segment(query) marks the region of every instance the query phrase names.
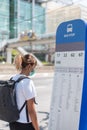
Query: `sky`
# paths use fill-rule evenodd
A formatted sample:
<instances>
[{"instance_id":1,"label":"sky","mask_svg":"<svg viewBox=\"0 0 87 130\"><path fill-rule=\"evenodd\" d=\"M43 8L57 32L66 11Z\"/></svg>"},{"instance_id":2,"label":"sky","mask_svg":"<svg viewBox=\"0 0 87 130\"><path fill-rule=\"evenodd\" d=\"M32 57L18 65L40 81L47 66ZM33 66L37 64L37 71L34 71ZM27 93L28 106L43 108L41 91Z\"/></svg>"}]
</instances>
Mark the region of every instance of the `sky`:
<instances>
[{"instance_id":1,"label":"sky","mask_svg":"<svg viewBox=\"0 0 87 130\"><path fill-rule=\"evenodd\" d=\"M82 5L87 6L87 0L49 0L48 4L47 2L47 7L49 10L53 9L64 6L64 5L68 5L73 4L73 3L78 4L78 3Z\"/></svg>"}]
</instances>

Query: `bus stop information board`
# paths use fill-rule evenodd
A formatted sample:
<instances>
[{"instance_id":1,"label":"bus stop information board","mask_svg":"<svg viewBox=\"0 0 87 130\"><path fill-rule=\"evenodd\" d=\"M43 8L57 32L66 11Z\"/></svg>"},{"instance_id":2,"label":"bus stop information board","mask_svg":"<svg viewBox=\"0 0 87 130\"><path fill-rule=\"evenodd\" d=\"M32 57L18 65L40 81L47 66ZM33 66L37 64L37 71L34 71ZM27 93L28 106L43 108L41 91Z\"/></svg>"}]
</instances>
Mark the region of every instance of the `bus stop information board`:
<instances>
[{"instance_id":1,"label":"bus stop information board","mask_svg":"<svg viewBox=\"0 0 87 130\"><path fill-rule=\"evenodd\" d=\"M86 35L86 27L87 29L85 22L79 19L70 21L60 24L59 26L56 33L56 44L55 63L55 70L53 87L51 103L50 112L49 124L48 129L51 130L87 130L87 85L86 81L87 73L87 63L86 59L87 55Z\"/></svg>"}]
</instances>

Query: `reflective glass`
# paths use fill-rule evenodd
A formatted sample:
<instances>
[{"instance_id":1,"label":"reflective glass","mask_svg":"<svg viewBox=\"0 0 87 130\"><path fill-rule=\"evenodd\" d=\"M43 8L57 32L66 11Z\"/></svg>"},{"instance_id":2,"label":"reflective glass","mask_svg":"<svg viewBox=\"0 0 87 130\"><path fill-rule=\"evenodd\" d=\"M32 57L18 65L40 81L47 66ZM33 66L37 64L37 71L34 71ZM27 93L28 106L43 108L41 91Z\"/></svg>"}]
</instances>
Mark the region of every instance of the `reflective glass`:
<instances>
[{"instance_id":1,"label":"reflective glass","mask_svg":"<svg viewBox=\"0 0 87 130\"><path fill-rule=\"evenodd\" d=\"M9 0L0 0L0 40L2 40L3 36L5 40L6 39L9 37L8 31L9 33Z\"/></svg>"},{"instance_id":2,"label":"reflective glass","mask_svg":"<svg viewBox=\"0 0 87 130\"><path fill-rule=\"evenodd\" d=\"M34 26L33 24L34 32L37 34L43 34L45 31L45 9L39 5L37 4L35 4L34 14L34 18L32 18L32 3L27 2L23 1L20 1L20 19L19 17L20 21L19 26L20 30L20 34L23 30L24 31L32 30L32 21L34 21Z\"/></svg>"}]
</instances>

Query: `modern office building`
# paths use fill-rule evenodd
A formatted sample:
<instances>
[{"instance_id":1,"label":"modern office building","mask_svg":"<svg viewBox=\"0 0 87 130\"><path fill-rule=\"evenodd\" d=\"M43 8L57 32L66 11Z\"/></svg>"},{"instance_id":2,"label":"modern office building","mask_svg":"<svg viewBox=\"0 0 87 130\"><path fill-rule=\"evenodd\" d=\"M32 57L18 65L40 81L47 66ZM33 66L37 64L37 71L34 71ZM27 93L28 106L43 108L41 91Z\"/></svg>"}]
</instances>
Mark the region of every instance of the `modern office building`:
<instances>
[{"instance_id":1,"label":"modern office building","mask_svg":"<svg viewBox=\"0 0 87 130\"><path fill-rule=\"evenodd\" d=\"M87 7L83 5L78 3L79 4L75 4L71 5L58 8L58 7L52 10L48 11L47 11L46 15L47 13L46 20L46 33L49 33L51 32L54 33L52 32L56 33L56 30L60 23L61 24L63 22L75 19L82 19L86 21L87 21Z\"/></svg>"},{"instance_id":2,"label":"modern office building","mask_svg":"<svg viewBox=\"0 0 87 130\"><path fill-rule=\"evenodd\" d=\"M11 39L19 37L22 32L31 31L33 28L33 30L35 33L37 35L45 33L45 8L42 7L40 3L34 3L30 0L0 0L0 40L7 39Z\"/></svg>"},{"instance_id":3,"label":"modern office building","mask_svg":"<svg viewBox=\"0 0 87 130\"><path fill-rule=\"evenodd\" d=\"M10 15L9 10L9 0L0 0L0 40L1 40L5 39L3 38L8 39L9 35L8 36L9 30L9 23L10 25L9 20Z\"/></svg>"}]
</instances>

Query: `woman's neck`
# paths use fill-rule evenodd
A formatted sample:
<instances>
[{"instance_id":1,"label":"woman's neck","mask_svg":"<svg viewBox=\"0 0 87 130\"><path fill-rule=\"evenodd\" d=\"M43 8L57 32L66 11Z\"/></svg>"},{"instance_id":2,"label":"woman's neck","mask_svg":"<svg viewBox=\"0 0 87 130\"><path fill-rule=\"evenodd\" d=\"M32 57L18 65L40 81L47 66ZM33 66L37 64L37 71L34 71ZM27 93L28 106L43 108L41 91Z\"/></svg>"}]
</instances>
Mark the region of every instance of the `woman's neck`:
<instances>
[{"instance_id":1,"label":"woman's neck","mask_svg":"<svg viewBox=\"0 0 87 130\"><path fill-rule=\"evenodd\" d=\"M29 76L29 72L27 71L23 71L23 70L19 73L27 76Z\"/></svg>"}]
</instances>

